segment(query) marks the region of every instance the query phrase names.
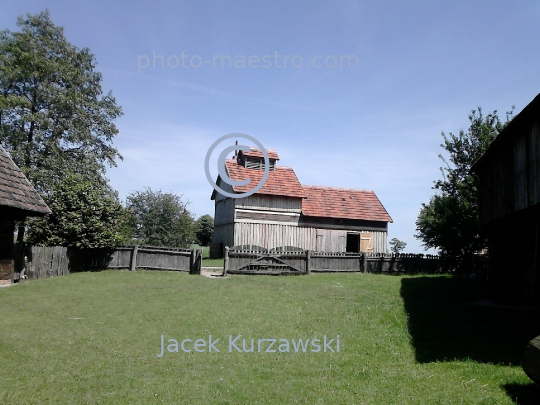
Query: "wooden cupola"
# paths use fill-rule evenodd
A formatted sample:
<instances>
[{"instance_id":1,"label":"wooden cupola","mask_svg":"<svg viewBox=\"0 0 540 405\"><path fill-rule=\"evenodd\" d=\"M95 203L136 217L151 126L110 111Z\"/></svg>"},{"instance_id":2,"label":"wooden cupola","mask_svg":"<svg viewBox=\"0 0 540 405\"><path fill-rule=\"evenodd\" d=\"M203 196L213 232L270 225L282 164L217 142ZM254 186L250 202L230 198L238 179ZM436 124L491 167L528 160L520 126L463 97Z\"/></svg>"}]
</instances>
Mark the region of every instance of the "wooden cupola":
<instances>
[{"instance_id":1,"label":"wooden cupola","mask_svg":"<svg viewBox=\"0 0 540 405\"><path fill-rule=\"evenodd\" d=\"M240 150L235 156L235 158L238 164L248 169L265 170L265 163L263 154L259 148L251 147L249 151L244 151ZM279 158L278 154L275 150L267 149L266 151L268 155L269 159L269 171L276 171L276 163Z\"/></svg>"}]
</instances>

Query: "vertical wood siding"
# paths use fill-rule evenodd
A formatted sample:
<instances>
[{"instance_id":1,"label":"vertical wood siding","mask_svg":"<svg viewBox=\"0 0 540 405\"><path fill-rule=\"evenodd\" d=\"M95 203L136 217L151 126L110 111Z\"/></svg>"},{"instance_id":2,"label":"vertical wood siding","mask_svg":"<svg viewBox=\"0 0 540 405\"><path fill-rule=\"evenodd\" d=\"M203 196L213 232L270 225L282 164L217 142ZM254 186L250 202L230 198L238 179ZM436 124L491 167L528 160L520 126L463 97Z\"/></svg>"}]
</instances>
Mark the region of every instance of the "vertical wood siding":
<instances>
[{"instance_id":1,"label":"vertical wood siding","mask_svg":"<svg viewBox=\"0 0 540 405\"><path fill-rule=\"evenodd\" d=\"M285 225L265 224L243 223L235 223L233 240L234 244L228 244L222 241L231 234L224 235L231 229L224 230L225 226L216 227L218 237L214 237L215 242L220 242L229 247L235 246L250 245L261 246L268 249L285 246L294 246L302 249L329 252L345 252L347 231L339 230L330 230L307 227L301 227ZM373 253L387 253L387 236L386 232L380 232L370 231L369 233L373 235Z\"/></svg>"},{"instance_id":2,"label":"vertical wood siding","mask_svg":"<svg viewBox=\"0 0 540 405\"><path fill-rule=\"evenodd\" d=\"M230 247L235 246L234 234L233 233L235 228L235 224L231 224L221 225L214 227L214 234L213 243L221 243L225 246L229 246Z\"/></svg>"},{"instance_id":3,"label":"vertical wood siding","mask_svg":"<svg viewBox=\"0 0 540 405\"><path fill-rule=\"evenodd\" d=\"M217 200L216 199L215 208L214 224L217 225L229 224L234 222L235 208L234 203L234 199L230 198L223 199Z\"/></svg>"},{"instance_id":4,"label":"vertical wood siding","mask_svg":"<svg viewBox=\"0 0 540 405\"><path fill-rule=\"evenodd\" d=\"M479 186L480 220L484 224L523 209L531 207L540 202L540 119L537 118L526 126L522 125L513 131L515 136L499 147L490 159L478 172L480 181Z\"/></svg>"}]
</instances>

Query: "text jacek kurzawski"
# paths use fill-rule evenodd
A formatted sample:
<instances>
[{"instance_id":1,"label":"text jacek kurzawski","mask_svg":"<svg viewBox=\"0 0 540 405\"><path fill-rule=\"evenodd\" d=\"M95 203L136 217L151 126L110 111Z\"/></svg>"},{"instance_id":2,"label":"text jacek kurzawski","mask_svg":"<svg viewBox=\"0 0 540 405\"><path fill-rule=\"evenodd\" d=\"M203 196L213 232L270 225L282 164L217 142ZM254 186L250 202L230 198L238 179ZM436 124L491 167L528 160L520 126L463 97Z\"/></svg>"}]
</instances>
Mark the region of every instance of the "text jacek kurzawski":
<instances>
[{"instance_id":1,"label":"text jacek kurzawski","mask_svg":"<svg viewBox=\"0 0 540 405\"><path fill-rule=\"evenodd\" d=\"M291 339L261 338L257 339L251 338L242 338L242 335L229 335L227 339L214 338L210 335L205 339L187 339L179 340L171 338L165 341L165 335L161 335L161 349L157 357L162 357L166 352L171 353L186 352L184 353L200 352L212 352L247 353L260 352L272 353L283 352L306 353L310 352L317 353L329 353L340 352L340 336L338 335L334 338L330 338L324 335L322 339L317 338L311 339Z\"/></svg>"}]
</instances>

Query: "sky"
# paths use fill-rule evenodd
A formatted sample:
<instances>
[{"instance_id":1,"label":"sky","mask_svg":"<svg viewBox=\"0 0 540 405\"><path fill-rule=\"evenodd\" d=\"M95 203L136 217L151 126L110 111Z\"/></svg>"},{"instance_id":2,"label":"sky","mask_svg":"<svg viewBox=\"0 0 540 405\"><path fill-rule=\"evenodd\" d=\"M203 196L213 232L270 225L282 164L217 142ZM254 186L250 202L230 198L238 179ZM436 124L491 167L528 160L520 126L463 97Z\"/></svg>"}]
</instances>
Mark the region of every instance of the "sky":
<instances>
[{"instance_id":1,"label":"sky","mask_svg":"<svg viewBox=\"0 0 540 405\"><path fill-rule=\"evenodd\" d=\"M388 235L407 242L406 253L425 252L420 241L414 238L416 219L422 205L434 194L433 182L440 178L442 131L455 133L468 128L468 114L480 106L486 114L496 109L501 117L514 106L517 114L540 92L540 2L536 1L359 1L204 1L4 1L0 1L0 29L18 30L16 22L18 16L49 10L53 24L64 27L66 39L79 48L88 47L95 56L105 94L110 90L125 114L115 122L120 132L113 141L124 159L106 173L123 202L130 193L148 188L179 194L196 217L213 213L212 188L205 177L204 160L209 147L220 137L232 133L249 134L280 155L278 164L292 167L302 184L356 188L373 190L392 217ZM217 158L212 155L211 173L217 178Z\"/></svg>"}]
</instances>

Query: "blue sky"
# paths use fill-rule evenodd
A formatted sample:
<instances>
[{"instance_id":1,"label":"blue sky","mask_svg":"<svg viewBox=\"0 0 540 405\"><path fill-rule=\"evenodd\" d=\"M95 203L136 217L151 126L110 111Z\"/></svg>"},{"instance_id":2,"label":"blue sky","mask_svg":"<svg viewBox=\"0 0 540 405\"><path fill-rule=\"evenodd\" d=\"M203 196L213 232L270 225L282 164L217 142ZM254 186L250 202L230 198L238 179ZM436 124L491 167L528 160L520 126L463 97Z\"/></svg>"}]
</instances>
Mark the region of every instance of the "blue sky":
<instances>
[{"instance_id":1,"label":"blue sky","mask_svg":"<svg viewBox=\"0 0 540 405\"><path fill-rule=\"evenodd\" d=\"M16 16L49 9L53 23L64 27L67 39L79 48L88 47L95 54L105 91L111 90L125 113L116 123L120 131L114 143L125 159L107 173L122 200L131 192L149 187L183 195L194 215L213 214L212 190L204 175L204 158L209 147L220 136L235 132L252 135L268 148L278 150L282 165L293 167L301 183L374 190L394 220L389 229L389 238L396 237L407 242L406 252L424 251L414 236L416 219L422 202L429 202L433 181L439 178L441 131L455 132L468 127L467 115L480 105L486 113L496 109L501 116L515 104L517 113L540 92L540 3L536 1L368 1L113 1L17 1L1 1L0 29L16 30ZM213 55L230 55L233 61L245 59L246 67L212 67ZM270 54L271 66L262 68L263 62L248 64L249 57L260 58ZM341 54L356 57L351 67L338 65ZM289 55L285 68L284 55Z\"/></svg>"}]
</instances>

